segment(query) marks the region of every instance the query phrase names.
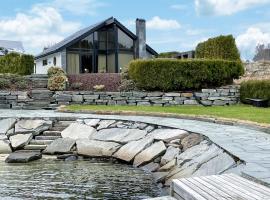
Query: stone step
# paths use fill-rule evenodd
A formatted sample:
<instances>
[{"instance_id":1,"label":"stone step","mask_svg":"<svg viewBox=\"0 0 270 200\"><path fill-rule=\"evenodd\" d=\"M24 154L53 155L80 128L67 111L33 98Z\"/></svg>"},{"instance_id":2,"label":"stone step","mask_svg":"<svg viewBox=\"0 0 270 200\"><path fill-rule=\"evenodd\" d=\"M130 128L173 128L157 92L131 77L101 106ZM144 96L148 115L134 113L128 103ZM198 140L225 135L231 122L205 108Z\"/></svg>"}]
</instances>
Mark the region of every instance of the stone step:
<instances>
[{"instance_id":1,"label":"stone step","mask_svg":"<svg viewBox=\"0 0 270 200\"><path fill-rule=\"evenodd\" d=\"M71 124L75 122L76 121L59 121L53 124L55 125L52 126L56 127L60 127L58 126L63 127L67 127Z\"/></svg>"},{"instance_id":2,"label":"stone step","mask_svg":"<svg viewBox=\"0 0 270 200\"><path fill-rule=\"evenodd\" d=\"M64 127L58 126L60 127L54 127L54 126L49 130L54 131L60 131L60 132L67 128L68 127Z\"/></svg>"},{"instance_id":3,"label":"stone step","mask_svg":"<svg viewBox=\"0 0 270 200\"><path fill-rule=\"evenodd\" d=\"M42 134L42 136L61 136L61 131L54 131L50 130L48 131L44 131Z\"/></svg>"},{"instance_id":4,"label":"stone step","mask_svg":"<svg viewBox=\"0 0 270 200\"><path fill-rule=\"evenodd\" d=\"M54 141L52 140L38 140L32 139L29 144L34 145L48 145L52 143Z\"/></svg>"},{"instance_id":5,"label":"stone step","mask_svg":"<svg viewBox=\"0 0 270 200\"><path fill-rule=\"evenodd\" d=\"M30 145L26 145L24 148L24 150L42 150L46 149L47 145L35 145L29 144Z\"/></svg>"},{"instance_id":6,"label":"stone step","mask_svg":"<svg viewBox=\"0 0 270 200\"><path fill-rule=\"evenodd\" d=\"M59 138L61 138L61 136L35 136L35 138L33 139L38 140L55 140Z\"/></svg>"}]
</instances>

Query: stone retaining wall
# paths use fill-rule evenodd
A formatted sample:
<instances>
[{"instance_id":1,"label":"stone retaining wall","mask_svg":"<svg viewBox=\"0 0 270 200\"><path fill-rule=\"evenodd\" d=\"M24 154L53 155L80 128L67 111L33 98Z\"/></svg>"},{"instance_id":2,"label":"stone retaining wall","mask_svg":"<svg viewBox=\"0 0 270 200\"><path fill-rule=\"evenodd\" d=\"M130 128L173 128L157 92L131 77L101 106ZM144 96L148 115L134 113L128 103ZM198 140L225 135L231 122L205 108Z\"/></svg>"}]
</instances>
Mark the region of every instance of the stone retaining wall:
<instances>
[{"instance_id":1,"label":"stone retaining wall","mask_svg":"<svg viewBox=\"0 0 270 200\"><path fill-rule=\"evenodd\" d=\"M4 91L0 92L0 108L12 108L14 109L38 107L56 107L60 105L80 104L87 105L114 105L151 106L161 106L184 105L196 105L201 104L209 106L216 105L228 105L237 104L239 101L240 94L238 85L233 85L215 89L203 89L197 92L173 92L169 93L159 92L106 92L80 91L69 91L53 92L44 89L40 90L36 89L29 92L16 92Z\"/></svg>"}]
</instances>

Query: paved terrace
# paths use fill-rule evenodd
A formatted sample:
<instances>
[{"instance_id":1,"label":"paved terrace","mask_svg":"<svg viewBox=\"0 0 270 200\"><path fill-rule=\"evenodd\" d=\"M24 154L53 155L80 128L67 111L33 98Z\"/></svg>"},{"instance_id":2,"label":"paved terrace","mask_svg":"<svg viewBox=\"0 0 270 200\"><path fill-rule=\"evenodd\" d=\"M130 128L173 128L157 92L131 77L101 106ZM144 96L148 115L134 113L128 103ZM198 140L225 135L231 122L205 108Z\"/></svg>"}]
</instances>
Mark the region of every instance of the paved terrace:
<instances>
[{"instance_id":1,"label":"paved terrace","mask_svg":"<svg viewBox=\"0 0 270 200\"><path fill-rule=\"evenodd\" d=\"M45 117L49 118L54 117L67 118L95 118L110 119L127 120L143 122L159 125L182 129L192 132L199 133L206 136L215 143L246 163L246 165L240 169L244 173L242 174L269 186L270 184L270 134L259 131L237 126L232 126L192 120L169 118L155 117L133 116L107 115L84 114L74 113L64 113L42 110L0 110L0 118L7 118L11 117L24 118L28 118Z\"/></svg>"}]
</instances>

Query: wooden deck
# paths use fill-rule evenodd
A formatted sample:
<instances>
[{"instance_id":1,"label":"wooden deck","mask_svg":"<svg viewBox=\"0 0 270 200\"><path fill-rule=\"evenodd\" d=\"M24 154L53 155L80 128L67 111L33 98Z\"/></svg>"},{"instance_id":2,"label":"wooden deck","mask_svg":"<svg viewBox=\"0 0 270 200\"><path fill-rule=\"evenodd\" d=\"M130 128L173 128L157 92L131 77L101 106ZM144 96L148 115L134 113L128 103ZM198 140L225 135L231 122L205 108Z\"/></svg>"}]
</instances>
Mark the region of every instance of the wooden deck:
<instances>
[{"instance_id":1,"label":"wooden deck","mask_svg":"<svg viewBox=\"0 0 270 200\"><path fill-rule=\"evenodd\" d=\"M211 176L197 177L178 179L173 180L171 186L171 196L179 200L270 200L270 188L264 186L248 180L237 175L233 174L225 174L223 175L215 175Z\"/></svg>"}]
</instances>

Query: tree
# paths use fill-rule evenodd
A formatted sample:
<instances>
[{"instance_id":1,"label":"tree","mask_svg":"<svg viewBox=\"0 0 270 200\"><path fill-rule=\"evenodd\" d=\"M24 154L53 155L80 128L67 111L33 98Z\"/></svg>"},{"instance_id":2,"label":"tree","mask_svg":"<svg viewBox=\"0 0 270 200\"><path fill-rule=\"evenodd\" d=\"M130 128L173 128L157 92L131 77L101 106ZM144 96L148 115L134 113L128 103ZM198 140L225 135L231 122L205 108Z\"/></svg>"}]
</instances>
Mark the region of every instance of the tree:
<instances>
[{"instance_id":1,"label":"tree","mask_svg":"<svg viewBox=\"0 0 270 200\"><path fill-rule=\"evenodd\" d=\"M256 47L255 55L253 59L253 61L270 61L270 43L266 45L264 44L258 44Z\"/></svg>"}]
</instances>

